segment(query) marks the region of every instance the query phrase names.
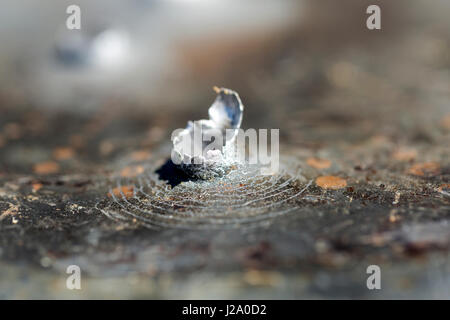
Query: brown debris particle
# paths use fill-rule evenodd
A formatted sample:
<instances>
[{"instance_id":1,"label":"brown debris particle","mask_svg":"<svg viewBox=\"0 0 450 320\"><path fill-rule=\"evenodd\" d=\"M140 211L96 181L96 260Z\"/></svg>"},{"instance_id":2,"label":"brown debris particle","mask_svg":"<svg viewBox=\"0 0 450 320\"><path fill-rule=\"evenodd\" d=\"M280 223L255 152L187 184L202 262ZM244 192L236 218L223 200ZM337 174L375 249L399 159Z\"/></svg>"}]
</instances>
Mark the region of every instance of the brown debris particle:
<instances>
[{"instance_id":1,"label":"brown debris particle","mask_svg":"<svg viewBox=\"0 0 450 320\"><path fill-rule=\"evenodd\" d=\"M48 161L44 162L38 163L34 165L33 170L36 174L50 174L57 173L60 169L60 168L59 164L53 161Z\"/></svg>"},{"instance_id":2,"label":"brown debris particle","mask_svg":"<svg viewBox=\"0 0 450 320\"><path fill-rule=\"evenodd\" d=\"M413 149L406 149L402 148L400 149L399 149L393 153L393 158L398 161L409 161L414 160L417 156L417 151Z\"/></svg>"},{"instance_id":3,"label":"brown debris particle","mask_svg":"<svg viewBox=\"0 0 450 320\"><path fill-rule=\"evenodd\" d=\"M327 189L335 189L333 190L340 189L346 187L347 183L345 179L335 176L321 176L316 179L316 185L317 185L322 188Z\"/></svg>"},{"instance_id":4,"label":"brown debris particle","mask_svg":"<svg viewBox=\"0 0 450 320\"><path fill-rule=\"evenodd\" d=\"M327 160L328 159L314 158L312 157L307 159L307 164L312 167L318 169L326 169L330 167L331 165L331 161Z\"/></svg>"},{"instance_id":5,"label":"brown debris particle","mask_svg":"<svg viewBox=\"0 0 450 320\"><path fill-rule=\"evenodd\" d=\"M57 160L66 160L72 158L74 155L74 151L72 148L68 147L60 147L53 150L53 157Z\"/></svg>"},{"instance_id":6,"label":"brown debris particle","mask_svg":"<svg viewBox=\"0 0 450 320\"><path fill-rule=\"evenodd\" d=\"M437 191L438 189L438 192L442 192L441 193L447 190L450 190L450 184L442 184L438 187Z\"/></svg>"},{"instance_id":7,"label":"brown debris particle","mask_svg":"<svg viewBox=\"0 0 450 320\"><path fill-rule=\"evenodd\" d=\"M125 186L117 187L112 190L113 191L108 193L108 197L112 197L112 195L116 196L117 197L122 197L122 193L127 198L132 197L133 195L134 187L131 185L127 185Z\"/></svg>"},{"instance_id":8,"label":"brown debris particle","mask_svg":"<svg viewBox=\"0 0 450 320\"><path fill-rule=\"evenodd\" d=\"M389 221L392 223L394 223L399 220L398 216L392 215L389 216Z\"/></svg>"},{"instance_id":9,"label":"brown debris particle","mask_svg":"<svg viewBox=\"0 0 450 320\"><path fill-rule=\"evenodd\" d=\"M423 163L419 163L412 166L407 170L407 173L410 174L418 176L431 175L435 175L439 174L440 170L440 166L439 163L435 162L427 162Z\"/></svg>"},{"instance_id":10,"label":"brown debris particle","mask_svg":"<svg viewBox=\"0 0 450 320\"><path fill-rule=\"evenodd\" d=\"M144 172L144 167L140 166L130 166L123 168L120 174L123 177L134 177Z\"/></svg>"},{"instance_id":11,"label":"brown debris particle","mask_svg":"<svg viewBox=\"0 0 450 320\"><path fill-rule=\"evenodd\" d=\"M32 186L32 192L34 193L40 190L43 186L41 183L33 183Z\"/></svg>"},{"instance_id":12,"label":"brown debris particle","mask_svg":"<svg viewBox=\"0 0 450 320\"><path fill-rule=\"evenodd\" d=\"M401 221L401 219L396 210L391 210L391 212L389 214L389 222L392 223L398 222L400 219Z\"/></svg>"}]
</instances>

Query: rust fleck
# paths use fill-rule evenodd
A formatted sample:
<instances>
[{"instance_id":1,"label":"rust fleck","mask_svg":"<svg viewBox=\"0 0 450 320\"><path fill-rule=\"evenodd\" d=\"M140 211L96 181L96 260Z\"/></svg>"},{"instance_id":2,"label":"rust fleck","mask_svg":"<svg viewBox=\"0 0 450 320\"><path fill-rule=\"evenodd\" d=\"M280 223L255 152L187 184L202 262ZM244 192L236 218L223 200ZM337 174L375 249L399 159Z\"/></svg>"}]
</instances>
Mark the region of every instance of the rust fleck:
<instances>
[{"instance_id":1,"label":"rust fleck","mask_svg":"<svg viewBox=\"0 0 450 320\"><path fill-rule=\"evenodd\" d=\"M321 176L316 179L316 184L320 187L326 189L339 189L343 188L347 186L347 183L345 179L335 176Z\"/></svg>"},{"instance_id":2,"label":"rust fleck","mask_svg":"<svg viewBox=\"0 0 450 320\"><path fill-rule=\"evenodd\" d=\"M412 166L407 170L407 173L410 174L418 176L431 175L435 175L439 174L440 170L440 166L439 163L435 162L427 162L423 163L419 163Z\"/></svg>"},{"instance_id":3,"label":"rust fleck","mask_svg":"<svg viewBox=\"0 0 450 320\"><path fill-rule=\"evenodd\" d=\"M144 172L144 167L140 166L129 166L122 169L121 174L122 177L134 177Z\"/></svg>"},{"instance_id":4,"label":"rust fleck","mask_svg":"<svg viewBox=\"0 0 450 320\"><path fill-rule=\"evenodd\" d=\"M400 217L395 210L392 210L389 215L389 222L392 223L398 222L401 218Z\"/></svg>"},{"instance_id":5,"label":"rust fleck","mask_svg":"<svg viewBox=\"0 0 450 320\"><path fill-rule=\"evenodd\" d=\"M445 189L450 189L450 184L442 184L438 187L438 191L441 192L445 191Z\"/></svg>"},{"instance_id":6,"label":"rust fleck","mask_svg":"<svg viewBox=\"0 0 450 320\"><path fill-rule=\"evenodd\" d=\"M34 193L40 190L43 186L41 183L33 183L32 186L32 192Z\"/></svg>"},{"instance_id":7,"label":"rust fleck","mask_svg":"<svg viewBox=\"0 0 450 320\"><path fill-rule=\"evenodd\" d=\"M331 161L327 160L328 159L314 158L312 157L307 159L307 163L308 165L317 169L326 169L330 167L331 165Z\"/></svg>"},{"instance_id":8,"label":"rust fleck","mask_svg":"<svg viewBox=\"0 0 450 320\"><path fill-rule=\"evenodd\" d=\"M112 195L116 196L117 197L122 197L122 193L127 198L132 197L134 188L132 185L127 185L125 186L117 187L112 190L112 194L111 192L108 193L108 197L112 197Z\"/></svg>"},{"instance_id":9,"label":"rust fleck","mask_svg":"<svg viewBox=\"0 0 450 320\"><path fill-rule=\"evenodd\" d=\"M60 169L60 168L59 164L53 161L48 161L44 162L38 163L34 165L33 170L36 174L50 174L57 173Z\"/></svg>"}]
</instances>

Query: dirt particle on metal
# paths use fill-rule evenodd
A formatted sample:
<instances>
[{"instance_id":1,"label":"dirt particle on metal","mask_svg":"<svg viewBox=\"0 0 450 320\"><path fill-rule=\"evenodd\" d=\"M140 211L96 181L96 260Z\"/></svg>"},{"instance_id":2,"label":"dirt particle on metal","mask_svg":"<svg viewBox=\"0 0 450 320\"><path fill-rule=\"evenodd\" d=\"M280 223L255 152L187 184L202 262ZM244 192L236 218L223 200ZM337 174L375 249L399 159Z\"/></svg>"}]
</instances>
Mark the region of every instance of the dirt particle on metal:
<instances>
[{"instance_id":1,"label":"dirt particle on metal","mask_svg":"<svg viewBox=\"0 0 450 320\"><path fill-rule=\"evenodd\" d=\"M41 183L35 182L37 183L33 183L32 186L32 192L34 193L39 191L43 186L43 184Z\"/></svg>"},{"instance_id":2,"label":"dirt particle on metal","mask_svg":"<svg viewBox=\"0 0 450 320\"><path fill-rule=\"evenodd\" d=\"M324 189L331 189L335 190L343 188L347 186L347 183L345 179L335 176L321 176L316 179L316 185Z\"/></svg>"},{"instance_id":3,"label":"dirt particle on metal","mask_svg":"<svg viewBox=\"0 0 450 320\"><path fill-rule=\"evenodd\" d=\"M450 184L441 184L437 189L438 192L443 193L445 192L448 193L450 192Z\"/></svg>"},{"instance_id":4,"label":"dirt particle on metal","mask_svg":"<svg viewBox=\"0 0 450 320\"><path fill-rule=\"evenodd\" d=\"M144 171L144 167L140 166L128 166L124 168L121 171L120 175L123 177L134 177L143 173Z\"/></svg>"},{"instance_id":5,"label":"dirt particle on metal","mask_svg":"<svg viewBox=\"0 0 450 320\"><path fill-rule=\"evenodd\" d=\"M59 164L53 161L47 161L39 163L38 163L34 165L33 170L34 173L39 174L45 175L46 174L52 174L57 173L60 169L60 168Z\"/></svg>"},{"instance_id":6,"label":"dirt particle on metal","mask_svg":"<svg viewBox=\"0 0 450 320\"><path fill-rule=\"evenodd\" d=\"M401 219L396 210L391 210L391 212L389 214L389 221L390 223L394 223L400 221L400 219Z\"/></svg>"},{"instance_id":7,"label":"dirt particle on metal","mask_svg":"<svg viewBox=\"0 0 450 320\"><path fill-rule=\"evenodd\" d=\"M134 193L134 187L130 185L125 186L117 187L111 190L112 191L108 193L108 197L112 197L113 194L116 197L122 197L122 193L126 198L132 197Z\"/></svg>"},{"instance_id":8,"label":"dirt particle on metal","mask_svg":"<svg viewBox=\"0 0 450 320\"><path fill-rule=\"evenodd\" d=\"M419 163L412 166L407 170L407 173L410 174L418 176L432 175L436 175L440 173L440 164L436 162L427 162L423 163Z\"/></svg>"},{"instance_id":9,"label":"dirt particle on metal","mask_svg":"<svg viewBox=\"0 0 450 320\"><path fill-rule=\"evenodd\" d=\"M330 167L331 165L331 161L326 159L312 157L307 159L307 164L312 167L318 169L326 169Z\"/></svg>"}]
</instances>

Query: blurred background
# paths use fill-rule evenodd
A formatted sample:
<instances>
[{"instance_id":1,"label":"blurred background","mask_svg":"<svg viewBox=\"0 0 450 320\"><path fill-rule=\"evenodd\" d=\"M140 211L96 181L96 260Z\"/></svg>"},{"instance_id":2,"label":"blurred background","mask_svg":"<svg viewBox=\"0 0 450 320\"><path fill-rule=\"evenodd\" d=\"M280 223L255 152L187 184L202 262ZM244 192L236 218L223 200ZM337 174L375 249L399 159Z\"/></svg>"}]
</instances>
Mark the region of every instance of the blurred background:
<instances>
[{"instance_id":1,"label":"blurred background","mask_svg":"<svg viewBox=\"0 0 450 320\"><path fill-rule=\"evenodd\" d=\"M447 88L448 81L448 3L444 0L428 5L421 1L375 1L382 8L382 30L369 31L365 25L368 15L364 12L371 1L343 1L339 6L330 1L305 1L165 0L101 1L77 1L81 9L81 30L68 30L66 8L73 3L69 1L7 2L2 4L0 40L2 44L0 53L1 97L21 99L40 109L64 109L76 113L86 112L93 113L111 100L119 99L127 102L126 108L140 108L156 113L163 105L165 110L183 110L196 103L206 108L212 85L227 86L239 91L250 104L255 100L256 107L248 111L264 108L267 103L272 108L284 108L289 104L296 104L294 109L311 108L311 98L315 103L315 108L336 90L358 95L362 99L365 92L386 98L387 90L395 84L404 88L419 87L421 92ZM372 107L364 106L361 100L360 111L371 112ZM437 70L432 76L429 70Z\"/></svg>"},{"instance_id":2,"label":"blurred background","mask_svg":"<svg viewBox=\"0 0 450 320\"><path fill-rule=\"evenodd\" d=\"M180 127L194 115L204 116L212 98L211 86L215 85L229 87L240 92L247 107L243 125L249 126L285 128L283 137L299 143L305 131L295 131L300 128L310 128L316 121L328 127L312 134L318 135L338 124L337 135L342 136L340 121L355 122L361 126L361 136L390 128L393 120L400 120L404 127L412 110L424 111L426 117L440 118L448 114L449 42L448 2L443 0L427 4L423 1L375 1L382 9L382 29L371 31L366 28L366 8L372 2L346 0L338 5L329 0L307 1L165 0L101 1L77 1L81 9L81 30L68 30L66 26L68 1L40 1L4 2L1 9L0 93L2 110L24 107L44 113L65 112L67 117L90 117L94 114L136 110L164 121L177 120L169 126ZM127 124L116 124L118 132ZM394 117L385 114L396 112Z\"/></svg>"},{"instance_id":3,"label":"blurred background","mask_svg":"<svg viewBox=\"0 0 450 320\"><path fill-rule=\"evenodd\" d=\"M355 263L377 259L394 261L392 278L404 271L410 275L402 284L385 292L383 297L414 296L448 297L448 250L449 245L448 214L450 107L450 1L400 0L396 1L362 0L169 0L21 1L3 0L0 11L0 203L1 214L0 259L8 265L31 265L40 282L48 283L40 269L64 270L53 261L86 252L86 261L96 266L117 258L121 267L135 240L146 242L146 234L106 227L100 231L96 227L99 217L90 215L91 199L100 196L96 186L89 182L91 175L109 175L111 164L128 157L142 161L160 145L170 146L169 135L174 129L184 127L188 120L205 118L209 106L215 97L212 86L226 87L238 91L245 106L243 128L280 128L281 152L305 162L305 175L311 179L327 174L344 177L348 184L346 195L364 204L354 210L363 215L368 209L363 205L370 204L377 219L370 221L364 219L345 225L350 204L335 194L337 203L311 210L332 215L341 229L325 229L329 222L319 218L288 239L282 231L273 234L236 236L232 245L216 239L214 253L194 246L180 249L185 260L173 256L162 258L163 249L148 254L159 256L152 272L193 271L187 280L183 276L176 286L160 284L139 289L142 296L190 298L205 297L195 287L203 279L196 262L188 259L189 254L199 255L210 261L207 280L216 281L210 297L359 297L369 294L353 284ZM14 267L6 268L1 297L53 297L67 292L47 285L48 291L21 291L19 283L27 282ZM381 7L381 30L368 30L366 8L373 3ZM74 3L81 8L81 30L68 30L66 8ZM222 253L247 246L260 255L249 264L241 255L224 260ZM134 292L113 293L94 285L85 297L109 296L130 297ZM409 239L402 223L433 222ZM309 276L296 283L280 270L301 267ZM440 257L430 260L410 260L411 245L413 254L437 250ZM402 229L398 250L382 232ZM172 249L178 246L166 233L151 239ZM244 271L244 279L220 277L225 271L236 270ZM405 216L399 220L400 210L391 217L399 191ZM184 236L207 247L208 237ZM73 216L72 204L77 200L84 215ZM279 248L275 256L265 261L266 248ZM109 252L101 262L88 259L99 252ZM148 274L131 261L126 270ZM272 273L245 273L256 266ZM256 288L268 286L268 291L251 291L256 280ZM336 278L332 268L347 272ZM235 287L232 283L246 283L250 288ZM346 234L364 235L364 240ZM15 216L11 204L18 205ZM100 242L102 231L108 235Z\"/></svg>"},{"instance_id":4,"label":"blurred background","mask_svg":"<svg viewBox=\"0 0 450 320\"><path fill-rule=\"evenodd\" d=\"M2 73L4 80L3 91L15 90L46 107L67 108L76 104L78 110L92 109L99 106L106 99L117 97L150 107L158 103L180 105L189 96L209 89L212 83L224 82L226 78L242 76L256 68L264 68L273 60L279 45L288 41L287 36L302 20L301 3L293 1L278 3L274 1L258 1L134 0L129 2L101 1L80 1L76 3L81 9L82 30L67 30L66 25L66 9L73 1L8 2L3 5L1 38L2 44Z\"/></svg>"}]
</instances>

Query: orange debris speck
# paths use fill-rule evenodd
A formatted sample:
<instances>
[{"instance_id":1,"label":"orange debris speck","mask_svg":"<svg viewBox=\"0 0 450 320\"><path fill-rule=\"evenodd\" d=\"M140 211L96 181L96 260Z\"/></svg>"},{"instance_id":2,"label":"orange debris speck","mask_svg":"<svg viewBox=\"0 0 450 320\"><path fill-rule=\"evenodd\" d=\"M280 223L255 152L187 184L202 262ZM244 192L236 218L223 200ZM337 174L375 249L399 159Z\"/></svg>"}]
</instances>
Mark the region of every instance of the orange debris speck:
<instances>
[{"instance_id":1,"label":"orange debris speck","mask_svg":"<svg viewBox=\"0 0 450 320\"><path fill-rule=\"evenodd\" d=\"M389 222L394 223L400 220L400 217L396 214L390 214L389 217Z\"/></svg>"},{"instance_id":2,"label":"orange debris speck","mask_svg":"<svg viewBox=\"0 0 450 320\"><path fill-rule=\"evenodd\" d=\"M40 190L43 186L41 183L33 183L32 186L32 192L36 192Z\"/></svg>"},{"instance_id":3,"label":"orange debris speck","mask_svg":"<svg viewBox=\"0 0 450 320\"><path fill-rule=\"evenodd\" d=\"M430 175L435 175L439 173L440 171L440 167L439 163L435 162L427 162L423 163L419 163L412 166L407 170L407 173L410 174L419 176Z\"/></svg>"},{"instance_id":4,"label":"orange debris speck","mask_svg":"<svg viewBox=\"0 0 450 320\"><path fill-rule=\"evenodd\" d=\"M314 158L312 157L307 159L307 164L312 167L318 169L326 169L330 167L331 165L331 161L327 160L328 159Z\"/></svg>"},{"instance_id":5,"label":"orange debris speck","mask_svg":"<svg viewBox=\"0 0 450 320\"><path fill-rule=\"evenodd\" d=\"M38 163L34 165L33 170L36 174L50 174L57 173L60 169L60 168L59 164L53 161L48 161L44 162Z\"/></svg>"},{"instance_id":6,"label":"orange debris speck","mask_svg":"<svg viewBox=\"0 0 450 320\"><path fill-rule=\"evenodd\" d=\"M130 166L122 169L121 174L122 177L134 177L144 172L144 167L140 166Z\"/></svg>"},{"instance_id":7,"label":"orange debris speck","mask_svg":"<svg viewBox=\"0 0 450 320\"><path fill-rule=\"evenodd\" d=\"M442 184L438 187L438 191L440 192L443 192L445 188L446 189L450 189L450 184Z\"/></svg>"},{"instance_id":8,"label":"orange debris speck","mask_svg":"<svg viewBox=\"0 0 450 320\"><path fill-rule=\"evenodd\" d=\"M112 195L116 196L117 197L122 197L122 193L126 198L132 197L133 195L134 186L128 185L127 186L123 186L114 188L111 192L108 193L108 197L112 197Z\"/></svg>"},{"instance_id":9,"label":"orange debris speck","mask_svg":"<svg viewBox=\"0 0 450 320\"><path fill-rule=\"evenodd\" d=\"M317 185L322 188L327 189L339 189L343 188L347 186L347 183L345 179L335 176L321 176L316 179L316 185Z\"/></svg>"},{"instance_id":10,"label":"orange debris speck","mask_svg":"<svg viewBox=\"0 0 450 320\"><path fill-rule=\"evenodd\" d=\"M72 148L68 147L60 147L53 150L53 157L57 160L66 160L72 158L74 155L74 151Z\"/></svg>"}]
</instances>

